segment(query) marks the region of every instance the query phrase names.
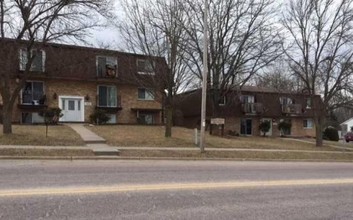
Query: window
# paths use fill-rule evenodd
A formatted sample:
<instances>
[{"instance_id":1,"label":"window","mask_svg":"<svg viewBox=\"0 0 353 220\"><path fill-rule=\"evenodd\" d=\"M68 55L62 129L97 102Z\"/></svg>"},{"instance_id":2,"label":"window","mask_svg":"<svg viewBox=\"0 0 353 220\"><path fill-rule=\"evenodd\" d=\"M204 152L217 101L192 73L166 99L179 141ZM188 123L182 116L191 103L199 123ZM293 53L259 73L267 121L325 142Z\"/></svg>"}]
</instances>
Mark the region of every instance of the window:
<instances>
[{"instance_id":1,"label":"window","mask_svg":"<svg viewBox=\"0 0 353 220\"><path fill-rule=\"evenodd\" d=\"M304 119L303 122L303 127L306 128L313 128L313 120L311 119Z\"/></svg>"},{"instance_id":2,"label":"window","mask_svg":"<svg viewBox=\"0 0 353 220\"><path fill-rule=\"evenodd\" d=\"M42 82L27 82L26 81L25 86L22 90L22 104L37 105L43 105L45 101L44 88L44 83Z\"/></svg>"},{"instance_id":3,"label":"window","mask_svg":"<svg viewBox=\"0 0 353 220\"><path fill-rule=\"evenodd\" d=\"M100 77L104 77L113 78L117 77L117 59L116 57L112 57L98 56L96 59L97 72L97 76Z\"/></svg>"},{"instance_id":4,"label":"window","mask_svg":"<svg viewBox=\"0 0 353 220\"><path fill-rule=\"evenodd\" d=\"M218 101L219 106L223 106L226 105L226 96L221 96L219 102Z\"/></svg>"},{"instance_id":5,"label":"window","mask_svg":"<svg viewBox=\"0 0 353 220\"><path fill-rule=\"evenodd\" d=\"M137 70L139 74L144 75L155 75L154 66L155 68L155 62L148 60L138 59L137 62Z\"/></svg>"},{"instance_id":6,"label":"window","mask_svg":"<svg viewBox=\"0 0 353 220\"><path fill-rule=\"evenodd\" d=\"M98 106L103 107L117 107L117 90L115 86L99 86L98 89Z\"/></svg>"},{"instance_id":7,"label":"window","mask_svg":"<svg viewBox=\"0 0 353 220\"><path fill-rule=\"evenodd\" d=\"M312 99L311 98L307 98L306 101L306 108L309 109L312 107Z\"/></svg>"},{"instance_id":8,"label":"window","mask_svg":"<svg viewBox=\"0 0 353 220\"><path fill-rule=\"evenodd\" d=\"M75 101L73 100L69 100L68 103L68 110L73 111L75 110Z\"/></svg>"},{"instance_id":9,"label":"window","mask_svg":"<svg viewBox=\"0 0 353 220\"><path fill-rule=\"evenodd\" d=\"M29 59L29 56L34 58L33 59L31 65L30 71L43 72L45 71L45 51L43 50L33 49L30 54L28 54L26 49L20 49L20 61L19 66L21 71L24 71L26 68L27 63Z\"/></svg>"},{"instance_id":10,"label":"window","mask_svg":"<svg viewBox=\"0 0 353 220\"><path fill-rule=\"evenodd\" d=\"M44 123L44 118L39 115L39 113L34 113L22 112L22 118L21 123L24 124L42 123Z\"/></svg>"},{"instance_id":11,"label":"window","mask_svg":"<svg viewBox=\"0 0 353 220\"><path fill-rule=\"evenodd\" d=\"M240 133L243 135L252 135L252 119L241 119L240 128Z\"/></svg>"},{"instance_id":12,"label":"window","mask_svg":"<svg viewBox=\"0 0 353 220\"><path fill-rule=\"evenodd\" d=\"M241 98L241 102L244 103L254 103L255 101L255 97L251 95L242 95Z\"/></svg>"},{"instance_id":13,"label":"window","mask_svg":"<svg viewBox=\"0 0 353 220\"><path fill-rule=\"evenodd\" d=\"M280 97L280 101L281 105L287 105L294 104L294 102L291 98L285 97Z\"/></svg>"},{"instance_id":14,"label":"window","mask_svg":"<svg viewBox=\"0 0 353 220\"><path fill-rule=\"evenodd\" d=\"M138 120L139 124L144 124L149 125L154 124L154 118L152 114L146 113L140 113L139 116Z\"/></svg>"},{"instance_id":15,"label":"window","mask_svg":"<svg viewBox=\"0 0 353 220\"><path fill-rule=\"evenodd\" d=\"M155 96L154 98L154 94L153 90L150 89L140 88L138 90L138 99L141 100L154 100Z\"/></svg>"}]
</instances>

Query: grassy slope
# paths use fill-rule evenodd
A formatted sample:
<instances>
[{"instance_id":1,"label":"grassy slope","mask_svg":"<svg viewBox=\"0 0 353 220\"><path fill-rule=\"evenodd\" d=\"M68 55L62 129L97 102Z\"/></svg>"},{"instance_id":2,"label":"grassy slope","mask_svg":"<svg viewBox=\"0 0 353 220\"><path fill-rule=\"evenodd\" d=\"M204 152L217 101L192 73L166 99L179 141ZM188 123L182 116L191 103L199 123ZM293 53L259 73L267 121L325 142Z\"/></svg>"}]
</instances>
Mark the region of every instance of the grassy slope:
<instances>
[{"instance_id":1,"label":"grassy slope","mask_svg":"<svg viewBox=\"0 0 353 220\"><path fill-rule=\"evenodd\" d=\"M84 143L80 136L69 127L60 125L56 126L49 126L48 138L46 137L45 132L46 129L44 125L13 125L13 134L9 135L3 135L2 132L0 133L0 145L22 145L45 146L80 146L84 145ZM2 131L2 127L0 124L0 132Z\"/></svg>"},{"instance_id":2,"label":"grassy slope","mask_svg":"<svg viewBox=\"0 0 353 220\"><path fill-rule=\"evenodd\" d=\"M194 142L194 130L178 127L173 127L173 138L164 138L164 126L125 126L121 125L115 126L110 126L101 126L87 127L107 140L110 145L117 146L139 146L162 147L195 147ZM243 137L223 138L214 136L206 135L206 147L238 148L265 149L281 149L304 150L334 150L333 148L327 147L317 148L314 144L298 142L291 140L285 140L280 138L258 137Z\"/></svg>"}]
</instances>

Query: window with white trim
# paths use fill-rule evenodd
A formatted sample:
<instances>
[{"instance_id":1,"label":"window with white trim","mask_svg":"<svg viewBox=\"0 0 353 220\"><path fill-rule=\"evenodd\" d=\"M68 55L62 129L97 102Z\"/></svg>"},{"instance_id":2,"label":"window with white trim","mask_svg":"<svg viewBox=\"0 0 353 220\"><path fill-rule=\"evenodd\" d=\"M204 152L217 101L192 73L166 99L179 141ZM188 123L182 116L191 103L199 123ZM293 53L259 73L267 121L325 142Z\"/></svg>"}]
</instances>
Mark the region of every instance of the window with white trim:
<instances>
[{"instance_id":1,"label":"window with white trim","mask_svg":"<svg viewBox=\"0 0 353 220\"><path fill-rule=\"evenodd\" d=\"M32 105L43 105L45 101L44 87L44 83L43 82L33 81L28 81L30 82L26 82L24 87L21 92L22 102L21 104Z\"/></svg>"},{"instance_id":2,"label":"window with white trim","mask_svg":"<svg viewBox=\"0 0 353 220\"><path fill-rule=\"evenodd\" d=\"M153 61L141 59L137 59L137 68L138 74L145 75L155 75L155 62Z\"/></svg>"},{"instance_id":3,"label":"window with white trim","mask_svg":"<svg viewBox=\"0 0 353 220\"><path fill-rule=\"evenodd\" d=\"M19 54L19 67L21 71L24 71L29 60L32 58L32 61L30 71L40 72L44 72L45 70L45 63L46 55L44 50L34 49L33 48L29 54L26 49L20 49Z\"/></svg>"},{"instance_id":4,"label":"window with white trim","mask_svg":"<svg viewBox=\"0 0 353 220\"><path fill-rule=\"evenodd\" d=\"M117 107L117 88L114 86L106 86L100 85L102 86L98 86L98 104L97 102L98 107Z\"/></svg>"},{"instance_id":5,"label":"window with white trim","mask_svg":"<svg viewBox=\"0 0 353 220\"><path fill-rule=\"evenodd\" d=\"M218 103L220 105L218 106L222 106L226 105L226 96L221 96Z\"/></svg>"},{"instance_id":6,"label":"window with white trim","mask_svg":"<svg viewBox=\"0 0 353 220\"><path fill-rule=\"evenodd\" d=\"M307 98L306 101L306 108L309 109L312 107L312 99L311 98Z\"/></svg>"},{"instance_id":7,"label":"window with white trim","mask_svg":"<svg viewBox=\"0 0 353 220\"><path fill-rule=\"evenodd\" d=\"M292 98L286 97L280 97L280 101L281 105L287 105L294 104L294 100L290 99Z\"/></svg>"},{"instance_id":8,"label":"window with white trim","mask_svg":"<svg viewBox=\"0 0 353 220\"><path fill-rule=\"evenodd\" d=\"M303 128L309 129L313 128L313 120L311 119L304 119L303 122Z\"/></svg>"},{"instance_id":9,"label":"window with white trim","mask_svg":"<svg viewBox=\"0 0 353 220\"><path fill-rule=\"evenodd\" d=\"M154 92L152 89L140 88L138 88L138 99L141 100L153 100L155 99Z\"/></svg>"},{"instance_id":10,"label":"window with white trim","mask_svg":"<svg viewBox=\"0 0 353 220\"><path fill-rule=\"evenodd\" d=\"M252 95L242 95L241 98L241 102L244 103L255 103L255 97Z\"/></svg>"},{"instance_id":11,"label":"window with white trim","mask_svg":"<svg viewBox=\"0 0 353 220\"><path fill-rule=\"evenodd\" d=\"M97 56L96 58L97 76L100 77L104 77L113 78L117 77L118 73L117 75L118 62L116 57L102 56Z\"/></svg>"}]
</instances>

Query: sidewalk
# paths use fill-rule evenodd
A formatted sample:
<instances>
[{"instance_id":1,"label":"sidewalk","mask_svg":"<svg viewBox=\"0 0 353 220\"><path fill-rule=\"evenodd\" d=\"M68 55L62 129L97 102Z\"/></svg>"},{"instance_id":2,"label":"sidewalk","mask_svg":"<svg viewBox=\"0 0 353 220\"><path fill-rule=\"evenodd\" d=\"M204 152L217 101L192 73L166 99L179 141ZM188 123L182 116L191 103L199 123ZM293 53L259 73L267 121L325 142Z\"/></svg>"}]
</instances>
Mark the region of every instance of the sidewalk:
<instances>
[{"instance_id":1,"label":"sidewalk","mask_svg":"<svg viewBox=\"0 0 353 220\"><path fill-rule=\"evenodd\" d=\"M84 141L86 145L84 146L36 146L14 145L0 145L0 149L30 149L61 150L92 150L96 156L118 156L120 151L130 151L128 150L137 151L139 150L144 151L182 151L199 152L200 150L197 146L193 147L156 147L134 146L110 146L106 144L106 140L93 132L86 128L84 124L67 124L65 125L71 127L74 131L78 133ZM342 151L333 151L309 150L271 149L237 148L209 148L206 146L205 150L209 152L264 152L303 153L326 154L353 154L353 149L349 148L342 147L336 146L330 146ZM294 140L299 142L310 143L314 143L312 141L290 138L284 138L284 140Z\"/></svg>"}]
</instances>

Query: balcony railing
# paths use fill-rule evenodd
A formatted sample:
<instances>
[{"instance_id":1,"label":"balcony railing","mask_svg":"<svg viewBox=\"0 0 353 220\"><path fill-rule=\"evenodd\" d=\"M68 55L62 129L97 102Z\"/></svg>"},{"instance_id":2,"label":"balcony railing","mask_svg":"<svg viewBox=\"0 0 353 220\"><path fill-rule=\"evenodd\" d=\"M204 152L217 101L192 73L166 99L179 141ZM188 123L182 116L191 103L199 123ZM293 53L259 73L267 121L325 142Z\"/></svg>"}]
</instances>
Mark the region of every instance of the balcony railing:
<instances>
[{"instance_id":1,"label":"balcony railing","mask_svg":"<svg viewBox=\"0 0 353 220\"><path fill-rule=\"evenodd\" d=\"M19 102L18 106L20 109L37 110L41 110L47 108L47 102L46 95L43 94L41 98L37 100L31 99L26 99L26 100L21 96L19 96Z\"/></svg>"},{"instance_id":2,"label":"balcony railing","mask_svg":"<svg viewBox=\"0 0 353 220\"><path fill-rule=\"evenodd\" d=\"M245 114L259 114L263 113L263 104L261 103L243 103L242 105L242 109Z\"/></svg>"},{"instance_id":3,"label":"balcony railing","mask_svg":"<svg viewBox=\"0 0 353 220\"><path fill-rule=\"evenodd\" d=\"M97 104L96 108L98 109L102 109L106 111L108 113L114 113L122 109L121 102L121 97L119 96L115 97L117 98L116 102L116 106L102 105L99 103L99 97L97 94Z\"/></svg>"},{"instance_id":4,"label":"balcony railing","mask_svg":"<svg viewBox=\"0 0 353 220\"><path fill-rule=\"evenodd\" d=\"M289 114L301 114L302 112L302 105L300 104L282 104L281 109L282 107L282 113Z\"/></svg>"}]
</instances>

